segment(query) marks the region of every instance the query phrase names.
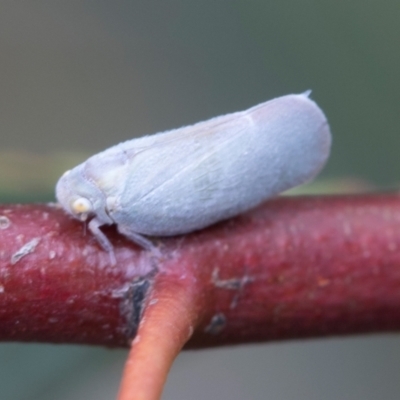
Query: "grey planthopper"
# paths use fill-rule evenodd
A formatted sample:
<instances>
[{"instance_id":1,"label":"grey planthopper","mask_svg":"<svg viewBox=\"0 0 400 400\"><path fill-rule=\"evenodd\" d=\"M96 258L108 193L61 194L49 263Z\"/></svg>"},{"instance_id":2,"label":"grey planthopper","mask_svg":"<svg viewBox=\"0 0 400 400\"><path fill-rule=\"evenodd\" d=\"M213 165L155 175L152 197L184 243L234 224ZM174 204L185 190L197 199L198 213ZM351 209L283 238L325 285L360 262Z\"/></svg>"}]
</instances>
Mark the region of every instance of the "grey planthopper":
<instances>
[{"instance_id":1,"label":"grey planthopper","mask_svg":"<svg viewBox=\"0 0 400 400\"><path fill-rule=\"evenodd\" d=\"M325 164L330 152L331 136L326 117L322 111L307 93L283 96L260 104L246 110L217 117L193 125L123 142L93 156L86 161L63 174L56 185L56 197L66 211L78 220L89 221L88 227L103 249L110 253L111 259L115 265L115 258L112 244L101 230L100 226L115 224L120 233L145 248L152 249L155 245L145 236L171 236L195 231L248 210L288 189L304 183L315 177Z\"/></svg>"}]
</instances>

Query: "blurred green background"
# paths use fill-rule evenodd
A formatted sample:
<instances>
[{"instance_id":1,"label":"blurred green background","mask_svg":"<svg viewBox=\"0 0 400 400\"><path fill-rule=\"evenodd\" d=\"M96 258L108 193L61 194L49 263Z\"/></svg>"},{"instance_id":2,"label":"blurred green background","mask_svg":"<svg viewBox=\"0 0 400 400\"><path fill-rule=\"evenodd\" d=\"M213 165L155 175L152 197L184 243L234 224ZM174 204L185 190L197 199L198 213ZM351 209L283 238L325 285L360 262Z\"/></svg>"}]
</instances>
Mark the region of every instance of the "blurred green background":
<instances>
[{"instance_id":1,"label":"blurred green background","mask_svg":"<svg viewBox=\"0 0 400 400\"><path fill-rule=\"evenodd\" d=\"M351 190L351 184L364 181L381 188L395 187L398 180L400 69L400 2L392 0L315 1L305 0L122 1L8 1L0 0L0 197L2 201L52 200L55 181L64 170L93 153L132 137L177 127L228 112L244 109L272 97L313 89L312 96L327 113L334 137L332 155L321 177L348 179L342 190ZM183 353L174 365L163 399L327 399L398 399L400 395L400 341L398 337L381 335L361 338L329 339ZM0 398L5 400L90 399L113 399L116 393L126 351L72 346L1 344L0 349Z\"/></svg>"}]
</instances>

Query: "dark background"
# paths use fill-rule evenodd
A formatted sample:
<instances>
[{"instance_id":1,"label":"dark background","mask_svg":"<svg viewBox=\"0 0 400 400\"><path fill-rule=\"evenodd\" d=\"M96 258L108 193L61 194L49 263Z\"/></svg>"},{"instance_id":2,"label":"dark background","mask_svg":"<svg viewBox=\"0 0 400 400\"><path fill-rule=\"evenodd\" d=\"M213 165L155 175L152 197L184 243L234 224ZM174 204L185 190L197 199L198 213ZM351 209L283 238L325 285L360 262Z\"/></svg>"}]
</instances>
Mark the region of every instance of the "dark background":
<instances>
[{"instance_id":1,"label":"dark background","mask_svg":"<svg viewBox=\"0 0 400 400\"><path fill-rule=\"evenodd\" d=\"M31 199L43 194L44 199L52 200L50 191L62 170L86 156L132 137L177 127L228 112L244 109L273 97L313 89L312 96L328 115L334 137L332 155L321 178L348 178L365 181L376 187L394 187L398 180L400 69L400 2L392 0L314 1L310 0L116 1L4 1L0 2L0 185L14 191L16 201L25 188L29 188ZM397 399L400 395L400 341L397 336L382 336L306 341L184 353L178 359L170 375L164 399L330 399ZM5 400L58 399L110 399L115 397L126 351L72 346L1 344L0 349L0 397Z\"/></svg>"}]
</instances>

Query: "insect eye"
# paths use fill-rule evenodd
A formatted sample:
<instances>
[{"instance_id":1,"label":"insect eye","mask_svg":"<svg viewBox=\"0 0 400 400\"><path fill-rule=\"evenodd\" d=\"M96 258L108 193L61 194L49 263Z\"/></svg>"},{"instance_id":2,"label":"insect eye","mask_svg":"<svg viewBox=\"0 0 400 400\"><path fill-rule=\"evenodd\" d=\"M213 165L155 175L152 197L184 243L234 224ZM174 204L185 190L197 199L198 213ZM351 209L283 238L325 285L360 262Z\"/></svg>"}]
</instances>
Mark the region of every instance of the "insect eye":
<instances>
[{"instance_id":1,"label":"insect eye","mask_svg":"<svg viewBox=\"0 0 400 400\"><path fill-rule=\"evenodd\" d=\"M92 211L92 205L90 201L87 199L82 197L77 199L71 204L71 207L72 211L76 214L86 214Z\"/></svg>"}]
</instances>

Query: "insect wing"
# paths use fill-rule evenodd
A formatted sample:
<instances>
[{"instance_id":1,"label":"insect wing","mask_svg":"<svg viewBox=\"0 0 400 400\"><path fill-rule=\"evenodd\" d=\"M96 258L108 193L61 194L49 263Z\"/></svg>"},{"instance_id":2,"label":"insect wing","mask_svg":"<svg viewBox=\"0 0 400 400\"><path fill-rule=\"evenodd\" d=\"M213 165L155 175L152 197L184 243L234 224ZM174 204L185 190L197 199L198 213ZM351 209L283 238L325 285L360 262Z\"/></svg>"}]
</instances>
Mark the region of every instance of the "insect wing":
<instances>
[{"instance_id":1,"label":"insect wing","mask_svg":"<svg viewBox=\"0 0 400 400\"><path fill-rule=\"evenodd\" d=\"M247 122L241 118L241 113L235 113L219 117L190 126L143 138L121 144L128 159L128 166L126 172L126 183L125 194L131 202L136 202L186 170L192 165L196 165L205 157L230 141L247 128Z\"/></svg>"},{"instance_id":2,"label":"insect wing","mask_svg":"<svg viewBox=\"0 0 400 400\"><path fill-rule=\"evenodd\" d=\"M217 124L212 120L182 129L181 133L190 128L181 140L167 143L170 145L153 147L153 151L146 152L146 158L135 157L129 177L135 177L137 171L146 178L141 180L142 187L139 194L135 185L129 185L123 195L124 207L136 210L134 215L143 216L151 213L154 219L169 219L167 229L180 220L182 226L188 225L187 231L200 228L199 223L206 225L242 212L279 193L313 178L323 166L329 153L330 143L330 132L324 115L316 104L303 95L289 95L261 104L243 112L218 118ZM194 128L201 128L192 135L189 130ZM131 193L131 187L135 187L135 191ZM159 234L167 234L167 232L155 232Z\"/></svg>"}]
</instances>

